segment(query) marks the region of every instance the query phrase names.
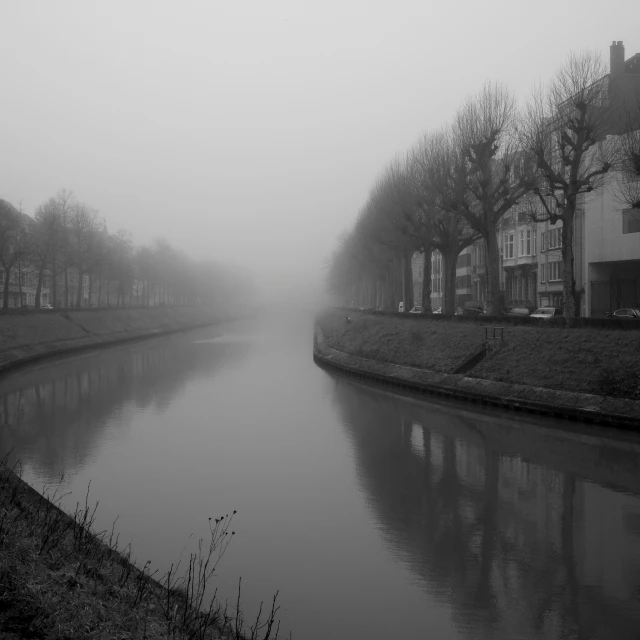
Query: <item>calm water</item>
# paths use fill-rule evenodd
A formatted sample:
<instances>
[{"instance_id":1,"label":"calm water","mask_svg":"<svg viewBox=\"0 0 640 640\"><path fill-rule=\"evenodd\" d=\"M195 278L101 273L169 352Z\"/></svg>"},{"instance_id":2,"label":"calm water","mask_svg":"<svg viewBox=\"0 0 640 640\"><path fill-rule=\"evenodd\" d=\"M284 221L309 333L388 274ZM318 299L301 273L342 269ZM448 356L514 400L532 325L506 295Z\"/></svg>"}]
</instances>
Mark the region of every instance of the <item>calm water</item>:
<instances>
[{"instance_id":1,"label":"calm water","mask_svg":"<svg viewBox=\"0 0 640 640\"><path fill-rule=\"evenodd\" d=\"M21 458L26 479L39 489L64 475L65 505L72 509L90 484L90 498L99 501L97 528L110 528L115 517L123 542L131 541L139 561L150 560L162 571L207 530L208 519L237 509L235 539L224 558L216 583L224 597L234 600L239 575L248 612L279 589L283 628L304 639L474 638L537 639L640 638L640 440L608 440L601 432L555 421L450 404L413 400L340 378L315 366L311 356L311 317L298 322L282 318L255 326L240 323L221 330L205 330L52 363L15 374L0 384L0 448Z\"/></svg>"}]
</instances>

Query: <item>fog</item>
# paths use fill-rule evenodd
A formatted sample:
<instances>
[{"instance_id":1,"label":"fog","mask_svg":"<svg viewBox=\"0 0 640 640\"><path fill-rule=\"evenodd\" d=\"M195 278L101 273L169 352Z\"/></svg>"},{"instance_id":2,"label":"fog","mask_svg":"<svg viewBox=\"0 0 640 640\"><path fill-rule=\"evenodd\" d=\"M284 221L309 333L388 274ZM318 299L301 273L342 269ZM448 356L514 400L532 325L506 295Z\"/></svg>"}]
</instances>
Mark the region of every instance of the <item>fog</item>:
<instances>
[{"instance_id":1,"label":"fog","mask_svg":"<svg viewBox=\"0 0 640 640\"><path fill-rule=\"evenodd\" d=\"M4 2L1 7L0 72L2 91L0 195L32 216L37 206L63 188L72 189L78 199L98 209L112 232L126 227L140 244L162 236L195 258L210 258L247 267L262 285L277 285L280 299L303 292L308 299L320 287L324 263L341 231L352 223L374 178L392 156L412 144L421 132L447 122L463 99L489 79L504 80L523 98L536 81L548 79L571 50L596 48L606 57L611 40L624 40L629 55L640 49L636 30L639 14L636 0L614 0L605 6L592 0L527 3L500 1L456 2L333 0L315 3L286 0L229 2L209 1L154 2L66 0L42 2Z\"/></svg>"}]
</instances>

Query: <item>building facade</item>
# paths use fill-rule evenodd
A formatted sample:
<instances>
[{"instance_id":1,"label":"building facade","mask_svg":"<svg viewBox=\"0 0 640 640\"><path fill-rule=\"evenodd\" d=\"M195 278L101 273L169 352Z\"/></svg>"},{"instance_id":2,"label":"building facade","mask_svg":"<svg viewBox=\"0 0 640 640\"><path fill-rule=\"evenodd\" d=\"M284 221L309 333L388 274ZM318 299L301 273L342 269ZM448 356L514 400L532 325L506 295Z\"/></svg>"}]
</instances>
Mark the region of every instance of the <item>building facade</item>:
<instances>
[{"instance_id":1,"label":"building facade","mask_svg":"<svg viewBox=\"0 0 640 640\"><path fill-rule=\"evenodd\" d=\"M626 307L640 308L640 210L625 207L616 197L615 179L606 187L582 197L574 222L574 270L576 290L580 293L579 313L583 316L601 317L613 310ZM524 208L514 210L503 219L498 235L500 254L500 284L506 307L525 306L531 309L543 306L564 307L563 293L562 221L534 223ZM610 46L610 72L601 79L603 99L621 105L640 100L640 53L626 60L623 42L617 41ZM480 240L459 254L456 272L456 306L461 307L467 302L485 302L487 289L486 252L484 241ZM435 250L431 255L431 309L435 310L443 306L443 285L442 256ZM607 126L610 136L620 135L628 113L615 110ZM416 274L425 258L416 253Z\"/></svg>"}]
</instances>

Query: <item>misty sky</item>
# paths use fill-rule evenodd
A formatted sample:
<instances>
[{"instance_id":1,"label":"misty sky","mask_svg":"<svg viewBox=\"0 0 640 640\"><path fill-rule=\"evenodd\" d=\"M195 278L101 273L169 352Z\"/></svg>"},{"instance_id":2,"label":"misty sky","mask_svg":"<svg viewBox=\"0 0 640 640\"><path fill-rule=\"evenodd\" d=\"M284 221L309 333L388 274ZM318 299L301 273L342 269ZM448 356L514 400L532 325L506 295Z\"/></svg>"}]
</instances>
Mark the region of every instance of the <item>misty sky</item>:
<instances>
[{"instance_id":1,"label":"misty sky","mask_svg":"<svg viewBox=\"0 0 640 640\"><path fill-rule=\"evenodd\" d=\"M466 95L477 90L487 78L506 81L524 99L536 81L548 79L570 51L596 47L608 59L611 40L624 40L627 58L640 50L640 4L637 0L509 1L462 2L327 0L315 2L284 0L175 1L7 0L0 2L0 116L0 195L32 215L36 207L63 187L74 191L78 199L100 210L112 232L127 227L139 244L163 236L194 255L246 265L264 280L279 278L282 283L316 283L338 234L352 222L377 174L396 152L410 147L422 131L446 123Z\"/></svg>"}]
</instances>

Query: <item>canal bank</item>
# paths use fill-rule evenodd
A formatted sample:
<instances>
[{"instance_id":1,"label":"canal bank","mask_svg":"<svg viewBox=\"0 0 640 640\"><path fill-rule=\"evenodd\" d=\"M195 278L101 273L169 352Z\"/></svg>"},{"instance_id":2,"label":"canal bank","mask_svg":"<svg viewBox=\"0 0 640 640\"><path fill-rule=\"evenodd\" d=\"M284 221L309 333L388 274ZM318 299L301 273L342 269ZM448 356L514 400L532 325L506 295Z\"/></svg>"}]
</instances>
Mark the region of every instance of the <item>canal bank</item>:
<instances>
[{"instance_id":1,"label":"canal bank","mask_svg":"<svg viewBox=\"0 0 640 640\"><path fill-rule=\"evenodd\" d=\"M3 638L118 637L153 639L158 638L271 638L277 609L276 605L260 619L260 635L246 625L241 613L222 605L209 587L215 570L233 534L231 527L233 515L209 519L209 531L187 559L178 556L164 576L153 569L151 562L138 561L130 544L121 544L116 518L108 530L96 526L97 503L89 498L90 482L75 508L64 507L63 475L56 482L43 485L42 494L22 478L22 462L6 462L14 448L0 448L0 634ZM40 360L133 342L229 322L232 317L195 307L151 308L5 314L0 317L0 330L4 348L0 352L0 372L5 373ZM0 426L6 429L21 428L5 415ZM47 389L41 388L42 397L47 396Z\"/></svg>"},{"instance_id":2,"label":"canal bank","mask_svg":"<svg viewBox=\"0 0 640 640\"><path fill-rule=\"evenodd\" d=\"M80 351L108 346L206 326L230 320L232 316L207 307L193 306L93 309L32 311L5 313L0 313L0 375L18 367L43 359Z\"/></svg>"},{"instance_id":3,"label":"canal bank","mask_svg":"<svg viewBox=\"0 0 640 640\"><path fill-rule=\"evenodd\" d=\"M506 327L504 339L491 341L487 348L484 328L477 325L424 320L418 323L410 319L353 313L347 318L343 312L333 310L318 316L314 341L314 359L319 363L356 377L456 399L636 430L640 427L640 403L637 399L639 373L636 354L640 347L640 340L635 332L628 332L540 327ZM613 394L592 393L604 389Z\"/></svg>"},{"instance_id":4,"label":"canal bank","mask_svg":"<svg viewBox=\"0 0 640 640\"><path fill-rule=\"evenodd\" d=\"M70 514L60 509L59 487L49 488L43 496L21 479L20 475L0 461L0 630L3 638L138 638L149 640L164 638L213 640L223 638L253 639L259 637L246 631L240 612L233 614L208 592L215 568L233 534L229 530L234 516L227 515L210 522L210 539L199 542L199 551L191 555L182 569L179 562L158 580L150 562L142 564L134 559L130 545L121 545L114 524L110 531L95 532L94 526L97 503L93 506L87 499ZM266 630L260 638L269 639L277 610L274 606L263 621Z\"/></svg>"}]
</instances>

